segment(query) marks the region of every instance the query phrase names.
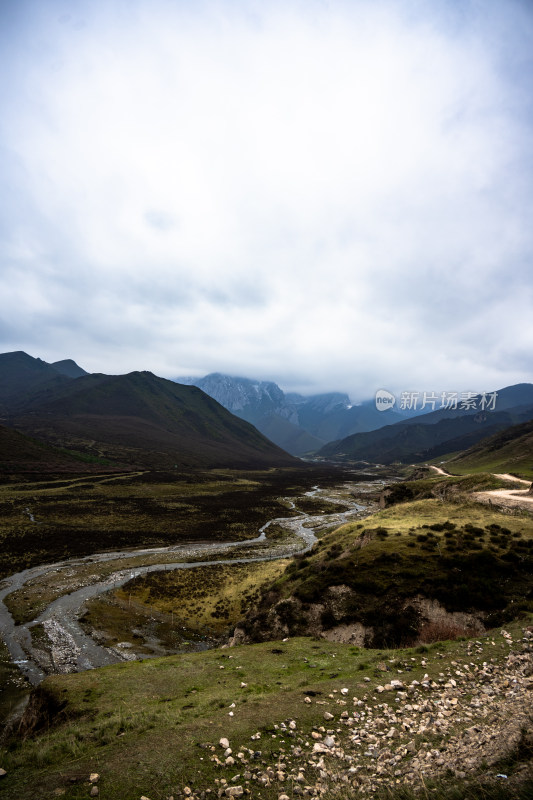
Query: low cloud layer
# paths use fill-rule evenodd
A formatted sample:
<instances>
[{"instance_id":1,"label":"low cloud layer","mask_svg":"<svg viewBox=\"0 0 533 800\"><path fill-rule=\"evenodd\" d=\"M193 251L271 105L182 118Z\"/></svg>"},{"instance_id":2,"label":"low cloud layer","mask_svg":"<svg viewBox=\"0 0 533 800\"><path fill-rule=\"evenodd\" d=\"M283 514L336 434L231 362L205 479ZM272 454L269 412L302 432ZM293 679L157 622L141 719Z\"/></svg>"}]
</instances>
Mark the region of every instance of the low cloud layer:
<instances>
[{"instance_id":1,"label":"low cloud layer","mask_svg":"<svg viewBox=\"0 0 533 800\"><path fill-rule=\"evenodd\" d=\"M79 2L8 0L0 11L2 85L1 96L0 350L21 349L50 361L72 356L87 370L117 373L146 368L166 377L219 371L276 380L285 388L306 391L346 390L356 401L383 387L393 390L483 390L532 379L532 152L533 8L529 2L366 1L338 2L170 2L166 0Z\"/></svg>"}]
</instances>

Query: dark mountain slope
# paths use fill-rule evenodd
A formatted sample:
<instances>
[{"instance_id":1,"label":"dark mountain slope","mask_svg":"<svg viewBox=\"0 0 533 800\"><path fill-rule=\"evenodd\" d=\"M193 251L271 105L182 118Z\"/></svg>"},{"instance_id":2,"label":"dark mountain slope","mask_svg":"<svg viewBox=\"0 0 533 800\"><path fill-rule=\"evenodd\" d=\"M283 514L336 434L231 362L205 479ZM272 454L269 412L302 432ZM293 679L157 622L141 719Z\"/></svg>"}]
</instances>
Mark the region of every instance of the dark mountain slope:
<instances>
[{"instance_id":1,"label":"dark mountain slope","mask_svg":"<svg viewBox=\"0 0 533 800\"><path fill-rule=\"evenodd\" d=\"M527 407L533 406L533 383L521 383L501 389L494 393L487 393L484 402L481 395L475 395L474 400L477 408L471 410L462 407L462 400L460 395L457 409L439 408L433 411L405 420L405 424L434 424L443 419L453 419L478 413L486 410L498 412L517 408L522 406ZM492 394L497 395L492 406L491 399Z\"/></svg>"},{"instance_id":2,"label":"dark mountain slope","mask_svg":"<svg viewBox=\"0 0 533 800\"><path fill-rule=\"evenodd\" d=\"M423 461L448 453L463 449L514 424L520 423L533 418L533 405L504 411L489 412L482 414L472 413L459 416L454 419L441 419L431 424L410 420L367 433L356 434L338 442L330 443L320 450L320 455L328 458L338 458L352 460L365 460L382 463Z\"/></svg>"},{"instance_id":3,"label":"dark mountain slope","mask_svg":"<svg viewBox=\"0 0 533 800\"><path fill-rule=\"evenodd\" d=\"M264 417L256 423L256 427L270 440L290 453L296 455L303 455L317 450L323 445L323 441L317 438L302 428L286 419L276 414L272 414Z\"/></svg>"},{"instance_id":4,"label":"dark mountain slope","mask_svg":"<svg viewBox=\"0 0 533 800\"><path fill-rule=\"evenodd\" d=\"M252 426L234 416L196 387L184 386L159 378L148 372L134 372L123 376L89 375L72 380L59 387L47 385L29 396L23 409L10 418L10 425L57 444L81 448L122 462L151 466L263 468L271 466L296 465L297 461L267 440Z\"/></svg>"},{"instance_id":5,"label":"dark mountain slope","mask_svg":"<svg viewBox=\"0 0 533 800\"><path fill-rule=\"evenodd\" d=\"M109 466L94 464L88 465L87 460L74 454L62 452L48 444L31 438L13 429L0 425L0 476L12 475L19 475L27 473L70 473L101 471L109 471Z\"/></svg>"},{"instance_id":6,"label":"dark mountain slope","mask_svg":"<svg viewBox=\"0 0 533 800\"><path fill-rule=\"evenodd\" d=\"M71 378L81 377L88 374L85 370L80 367L76 362L71 359L65 359L60 361L54 362L51 365L58 373Z\"/></svg>"},{"instance_id":7,"label":"dark mountain slope","mask_svg":"<svg viewBox=\"0 0 533 800\"><path fill-rule=\"evenodd\" d=\"M8 408L17 405L22 397L28 393L43 386L48 383L59 386L69 381L66 376L62 375L51 365L22 351L8 353L0 354L0 406L4 412Z\"/></svg>"}]
</instances>

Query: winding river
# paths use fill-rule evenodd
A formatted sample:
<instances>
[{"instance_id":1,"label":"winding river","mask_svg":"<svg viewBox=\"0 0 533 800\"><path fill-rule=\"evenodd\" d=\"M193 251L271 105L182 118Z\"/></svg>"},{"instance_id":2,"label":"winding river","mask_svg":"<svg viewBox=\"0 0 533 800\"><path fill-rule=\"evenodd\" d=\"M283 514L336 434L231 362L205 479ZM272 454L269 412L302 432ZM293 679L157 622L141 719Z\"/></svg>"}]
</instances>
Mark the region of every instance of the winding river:
<instances>
[{"instance_id":1,"label":"winding river","mask_svg":"<svg viewBox=\"0 0 533 800\"><path fill-rule=\"evenodd\" d=\"M87 600L126 583L133 578L149 572L173 569L190 569L205 565L250 563L287 557L310 549L316 539L312 528L319 526L338 525L362 515L366 507L354 501L352 494L361 484L354 483L343 485L343 496L331 496L331 490L322 490L317 486L304 494L308 497L314 497L350 508L338 513L313 515L300 512L298 517L273 518L259 529L257 537L251 540L222 543L196 544L101 553L32 568L17 573L2 581L0 591L0 634L7 646L12 660L32 685L37 686L46 675L33 656L31 633L32 626L42 623L51 639L57 642L59 651L67 654L68 669L62 668L61 664L54 664L53 672L80 671L128 660L130 654L99 645L81 629L78 621L83 605ZM119 569L104 579L57 597L48 607L33 620L24 624L16 625L4 601L8 595L20 589L31 580L68 568L74 568L126 559L149 557L160 554L168 557L176 553L176 559L163 563L152 563ZM287 541L268 540L267 532L270 525L279 525L290 534ZM243 548L243 556L228 557L228 551ZM294 510L294 502L287 498L286 503Z\"/></svg>"}]
</instances>

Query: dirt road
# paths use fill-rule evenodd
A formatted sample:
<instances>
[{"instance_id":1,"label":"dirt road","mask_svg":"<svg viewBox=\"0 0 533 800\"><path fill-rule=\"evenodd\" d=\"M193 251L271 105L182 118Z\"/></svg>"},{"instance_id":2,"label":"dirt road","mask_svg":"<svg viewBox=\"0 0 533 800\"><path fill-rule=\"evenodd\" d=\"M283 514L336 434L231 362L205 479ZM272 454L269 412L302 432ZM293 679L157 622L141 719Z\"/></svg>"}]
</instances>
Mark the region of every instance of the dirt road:
<instances>
[{"instance_id":1,"label":"dirt road","mask_svg":"<svg viewBox=\"0 0 533 800\"><path fill-rule=\"evenodd\" d=\"M521 508L527 510L533 510L533 496L530 492L532 483L508 473L499 474L494 472L494 477L502 480L515 482L525 487L524 489L499 489L472 493L472 497L479 502L497 505L506 508ZM435 472L445 477L454 477L449 473L434 464L429 467Z\"/></svg>"}]
</instances>

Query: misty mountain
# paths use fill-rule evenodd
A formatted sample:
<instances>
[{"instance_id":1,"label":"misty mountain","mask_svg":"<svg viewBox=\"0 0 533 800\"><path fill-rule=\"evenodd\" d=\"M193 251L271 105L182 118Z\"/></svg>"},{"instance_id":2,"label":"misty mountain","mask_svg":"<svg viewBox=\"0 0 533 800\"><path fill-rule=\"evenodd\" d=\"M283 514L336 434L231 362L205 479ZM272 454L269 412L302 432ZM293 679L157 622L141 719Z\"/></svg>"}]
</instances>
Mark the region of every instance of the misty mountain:
<instances>
[{"instance_id":1,"label":"misty mountain","mask_svg":"<svg viewBox=\"0 0 533 800\"><path fill-rule=\"evenodd\" d=\"M379 412L372 401L358 405L352 405L347 394L335 392L306 397L296 393L285 393L276 383L226 375L219 373L213 373L201 378L177 378L176 382L197 386L215 399L234 414L250 422L275 443L294 455L303 455L319 449L325 443L359 431L369 431L404 418L395 411Z\"/></svg>"}]
</instances>

